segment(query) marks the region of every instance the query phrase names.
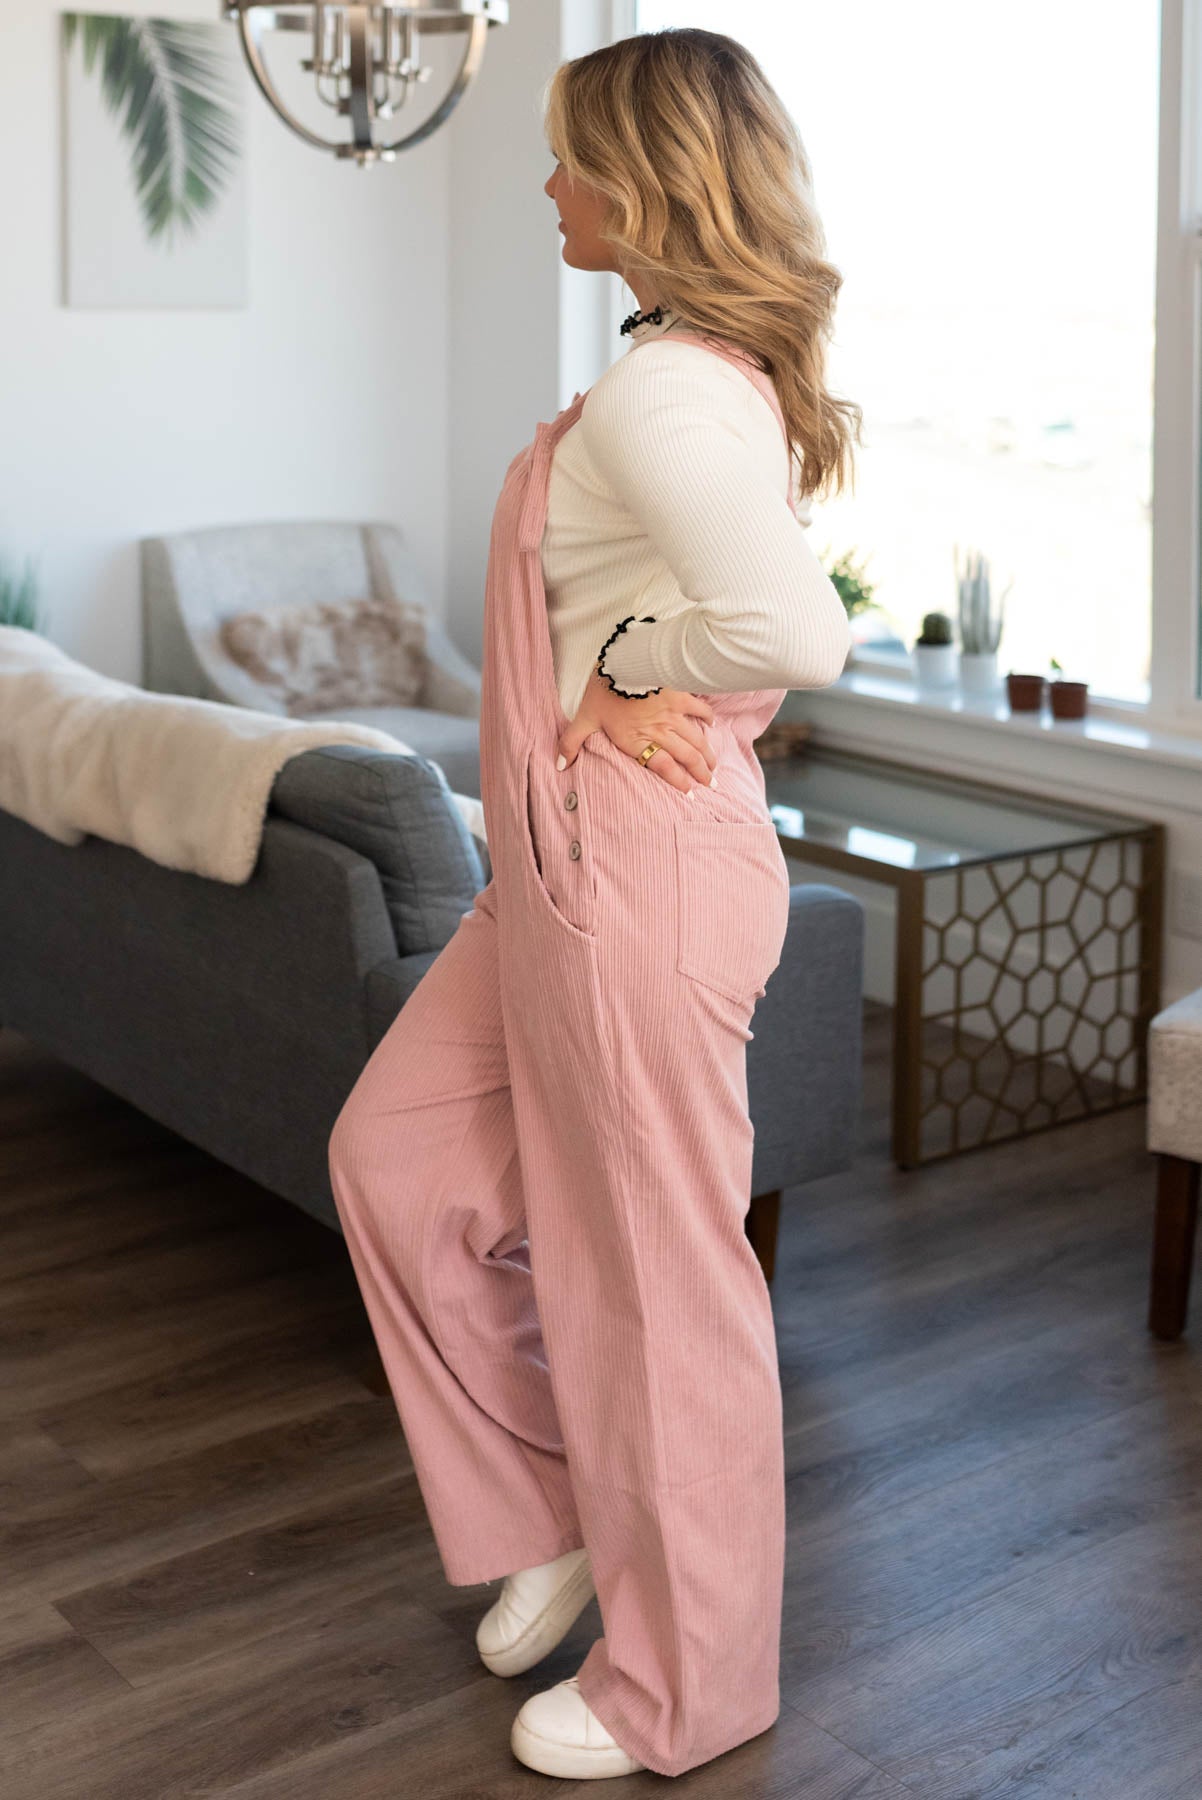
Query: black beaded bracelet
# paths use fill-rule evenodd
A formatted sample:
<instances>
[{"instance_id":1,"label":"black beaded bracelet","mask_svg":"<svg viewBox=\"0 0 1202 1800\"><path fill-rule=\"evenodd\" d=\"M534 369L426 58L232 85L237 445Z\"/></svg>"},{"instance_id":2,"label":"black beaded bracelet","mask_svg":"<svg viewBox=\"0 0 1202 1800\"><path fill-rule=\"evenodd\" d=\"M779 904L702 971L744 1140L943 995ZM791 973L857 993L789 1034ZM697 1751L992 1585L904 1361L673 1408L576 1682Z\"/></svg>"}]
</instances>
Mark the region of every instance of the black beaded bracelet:
<instances>
[{"instance_id":1,"label":"black beaded bracelet","mask_svg":"<svg viewBox=\"0 0 1202 1800\"><path fill-rule=\"evenodd\" d=\"M602 666L606 650L627 627L631 622L655 622L655 615L646 615L640 620L636 620L636 615L630 615L618 624L602 646L595 663L598 672L609 684L612 691L626 698L641 698L660 691L660 686L649 688L639 693L631 693L618 687L612 676Z\"/></svg>"}]
</instances>

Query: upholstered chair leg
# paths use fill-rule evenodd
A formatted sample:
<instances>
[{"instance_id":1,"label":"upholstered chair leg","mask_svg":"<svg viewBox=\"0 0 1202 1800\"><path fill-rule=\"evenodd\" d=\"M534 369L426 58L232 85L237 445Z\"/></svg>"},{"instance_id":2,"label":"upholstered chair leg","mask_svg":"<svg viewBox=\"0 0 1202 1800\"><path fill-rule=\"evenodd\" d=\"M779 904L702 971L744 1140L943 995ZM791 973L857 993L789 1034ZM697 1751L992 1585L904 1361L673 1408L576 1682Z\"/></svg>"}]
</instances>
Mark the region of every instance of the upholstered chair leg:
<instances>
[{"instance_id":1,"label":"upholstered chair leg","mask_svg":"<svg viewBox=\"0 0 1202 1800\"><path fill-rule=\"evenodd\" d=\"M745 1225L746 1233L759 1260L766 1280L769 1284L773 1280L779 1221L780 1190L773 1190L752 1198Z\"/></svg>"},{"instance_id":2,"label":"upholstered chair leg","mask_svg":"<svg viewBox=\"0 0 1202 1800\"><path fill-rule=\"evenodd\" d=\"M1148 1325L1153 1334L1166 1340L1180 1337L1186 1322L1197 1224L1200 1164L1165 1152L1158 1155L1158 1181Z\"/></svg>"},{"instance_id":3,"label":"upholstered chair leg","mask_svg":"<svg viewBox=\"0 0 1202 1800\"><path fill-rule=\"evenodd\" d=\"M363 1361L356 1371L359 1380L367 1390L378 1396L386 1396L390 1391L389 1380L377 1345L373 1339L370 1345L364 1345Z\"/></svg>"}]
</instances>

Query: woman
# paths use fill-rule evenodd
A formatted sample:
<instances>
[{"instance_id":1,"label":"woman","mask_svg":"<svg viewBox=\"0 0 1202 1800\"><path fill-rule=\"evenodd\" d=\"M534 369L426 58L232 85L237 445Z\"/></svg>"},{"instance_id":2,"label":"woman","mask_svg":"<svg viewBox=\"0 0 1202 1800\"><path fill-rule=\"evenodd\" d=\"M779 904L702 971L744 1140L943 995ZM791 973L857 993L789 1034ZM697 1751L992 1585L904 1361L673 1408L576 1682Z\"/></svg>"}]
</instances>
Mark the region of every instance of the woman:
<instances>
[{"instance_id":1,"label":"woman","mask_svg":"<svg viewBox=\"0 0 1202 1800\"><path fill-rule=\"evenodd\" d=\"M551 81L546 127L556 165L547 182L572 267L621 272L638 300L627 352L509 464L494 516L487 569L481 725L482 791L493 875L376 1050L338 1119L329 1150L333 1191L449 1582L505 1581L476 1638L485 1665L503 1675L528 1670L559 1642L595 1590L604 1628L575 1675L528 1698L513 1724L513 1751L528 1766L563 1777L682 1772L761 1732L776 1720L785 1518L780 1388L769 1292L746 1235L753 1143L744 1067L751 1015L784 945L790 886L752 746L789 688L827 685L841 672L850 637L842 604L799 528L801 458L807 494L844 475L859 409L822 388L823 350L841 277L824 259L805 155L786 112L743 46L701 29L640 34L563 65Z\"/></svg>"}]
</instances>

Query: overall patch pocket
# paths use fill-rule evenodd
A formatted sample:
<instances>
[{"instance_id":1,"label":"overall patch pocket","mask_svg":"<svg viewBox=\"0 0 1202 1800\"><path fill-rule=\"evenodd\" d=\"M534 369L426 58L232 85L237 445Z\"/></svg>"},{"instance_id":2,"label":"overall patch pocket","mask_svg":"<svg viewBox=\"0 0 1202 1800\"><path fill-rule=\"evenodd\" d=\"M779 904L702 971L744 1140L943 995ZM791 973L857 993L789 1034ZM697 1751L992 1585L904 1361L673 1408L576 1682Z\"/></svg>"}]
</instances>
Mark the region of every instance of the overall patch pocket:
<instances>
[{"instance_id":1,"label":"overall patch pocket","mask_svg":"<svg viewBox=\"0 0 1202 1800\"><path fill-rule=\"evenodd\" d=\"M757 998L781 960L788 924L790 896L789 870L771 820L736 821L677 818L675 825L678 877L677 971L732 999L749 1002Z\"/></svg>"}]
</instances>

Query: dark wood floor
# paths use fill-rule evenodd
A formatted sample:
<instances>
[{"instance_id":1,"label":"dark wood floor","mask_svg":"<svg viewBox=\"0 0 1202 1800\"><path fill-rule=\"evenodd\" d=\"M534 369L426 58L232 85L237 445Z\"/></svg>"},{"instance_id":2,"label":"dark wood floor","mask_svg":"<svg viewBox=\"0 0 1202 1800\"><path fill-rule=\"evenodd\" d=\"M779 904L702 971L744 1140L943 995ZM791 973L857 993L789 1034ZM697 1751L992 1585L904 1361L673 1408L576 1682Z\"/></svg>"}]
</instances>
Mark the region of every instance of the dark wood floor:
<instances>
[{"instance_id":1,"label":"dark wood floor","mask_svg":"<svg viewBox=\"0 0 1202 1800\"><path fill-rule=\"evenodd\" d=\"M601 1786L550 1782L512 1759L508 1726L524 1696L573 1672L601 1627L595 1602L557 1652L524 1679L498 1681L475 1660L472 1633L496 1590L446 1585L341 1240L10 1034L0 1032L0 1794L13 1800L499 1800ZM887 1157L887 1011L867 1008L867 1105L857 1168L785 1196L775 1290L786 1413L790 1513L781 1717L770 1732L678 1780L679 1792L720 1800L1199 1800L1202 1783L1202 1306L1191 1337L1162 1345L1144 1329L1153 1183L1139 1107L902 1175ZM601 1785L606 1793L650 1791L666 1779L649 1774Z\"/></svg>"}]
</instances>

